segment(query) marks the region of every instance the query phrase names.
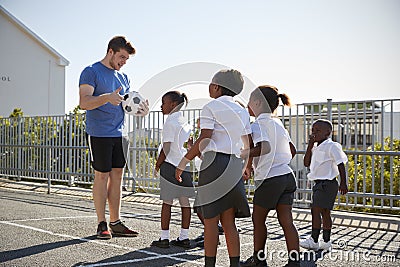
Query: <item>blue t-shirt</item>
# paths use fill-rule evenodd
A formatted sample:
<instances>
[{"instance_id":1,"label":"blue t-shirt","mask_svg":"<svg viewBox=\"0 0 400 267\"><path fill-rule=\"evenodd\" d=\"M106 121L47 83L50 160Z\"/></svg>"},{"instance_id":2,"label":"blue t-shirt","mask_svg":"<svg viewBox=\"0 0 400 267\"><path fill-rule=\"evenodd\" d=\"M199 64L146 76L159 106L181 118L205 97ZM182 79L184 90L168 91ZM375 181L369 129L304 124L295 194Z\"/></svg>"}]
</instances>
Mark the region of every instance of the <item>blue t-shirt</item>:
<instances>
[{"instance_id":1,"label":"blue t-shirt","mask_svg":"<svg viewBox=\"0 0 400 267\"><path fill-rule=\"evenodd\" d=\"M97 137L119 137L126 134L124 131L124 112L121 105L115 106L109 103L105 104L92 110L87 110L86 115L86 131L89 135ZM126 74L113 69L108 68L100 62L97 62L85 68L80 75L79 85L86 84L94 87L93 96L98 96L106 93L110 93L121 87L123 88L119 93L124 96L130 89L130 82Z\"/></svg>"}]
</instances>

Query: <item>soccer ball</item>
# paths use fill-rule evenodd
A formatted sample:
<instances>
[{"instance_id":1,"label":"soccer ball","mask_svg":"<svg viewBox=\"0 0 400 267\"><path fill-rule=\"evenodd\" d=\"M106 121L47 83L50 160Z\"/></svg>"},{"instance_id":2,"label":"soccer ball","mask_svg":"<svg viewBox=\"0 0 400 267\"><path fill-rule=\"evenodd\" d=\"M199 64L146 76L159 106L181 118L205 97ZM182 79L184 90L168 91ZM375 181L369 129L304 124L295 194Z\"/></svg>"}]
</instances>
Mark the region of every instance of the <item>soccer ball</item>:
<instances>
[{"instance_id":1,"label":"soccer ball","mask_svg":"<svg viewBox=\"0 0 400 267\"><path fill-rule=\"evenodd\" d=\"M124 99L122 102L122 107L125 113L130 115L139 116L143 116L143 114L138 113L139 109L139 104L145 101L145 100L139 93L135 91L128 92L130 93L125 94Z\"/></svg>"}]
</instances>

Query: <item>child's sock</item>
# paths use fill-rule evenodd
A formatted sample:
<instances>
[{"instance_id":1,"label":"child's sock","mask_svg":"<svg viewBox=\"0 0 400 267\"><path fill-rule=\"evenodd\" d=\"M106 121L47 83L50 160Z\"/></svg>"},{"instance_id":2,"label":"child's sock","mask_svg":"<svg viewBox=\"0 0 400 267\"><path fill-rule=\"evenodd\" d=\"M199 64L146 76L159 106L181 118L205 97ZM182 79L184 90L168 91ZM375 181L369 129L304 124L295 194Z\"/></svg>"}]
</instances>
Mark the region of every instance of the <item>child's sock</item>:
<instances>
[{"instance_id":1,"label":"child's sock","mask_svg":"<svg viewBox=\"0 0 400 267\"><path fill-rule=\"evenodd\" d=\"M179 240L183 240L188 239L189 229L187 229L181 228L179 239Z\"/></svg>"},{"instance_id":2,"label":"child's sock","mask_svg":"<svg viewBox=\"0 0 400 267\"><path fill-rule=\"evenodd\" d=\"M216 256L213 257L205 256L205 267L215 267L216 261Z\"/></svg>"},{"instance_id":3,"label":"child's sock","mask_svg":"<svg viewBox=\"0 0 400 267\"><path fill-rule=\"evenodd\" d=\"M313 228L312 229L311 237L313 238L314 242L315 242L317 243L319 238L320 230L321 229Z\"/></svg>"},{"instance_id":4,"label":"child's sock","mask_svg":"<svg viewBox=\"0 0 400 267\"><path fill-rule=\"evenodd\" d=\"M240 267L240 257L238 256L236 257L229 257L230 261L230 267Z\"/></svg>"},{"instance_id":5,"label":"child's sock","mask_svg":"<svg viewBox=\"0 0 400 267\"><path fill-rule=\"evenodd\" d=\"M169 241L169 229L167 230L161 230L161 234L160 238L161 240L168 239Z\"/></svg>"},{"instance_id":6,"label":"child's sock","mask_svg":"<svg viewBox=\"0 0 400 267\"><path fill-rule=\"evenodd\" d=\"M331 229L323 229L323 238L324 242L329 242L330 240L331 233Z\"/></svg>"}]
</instances>

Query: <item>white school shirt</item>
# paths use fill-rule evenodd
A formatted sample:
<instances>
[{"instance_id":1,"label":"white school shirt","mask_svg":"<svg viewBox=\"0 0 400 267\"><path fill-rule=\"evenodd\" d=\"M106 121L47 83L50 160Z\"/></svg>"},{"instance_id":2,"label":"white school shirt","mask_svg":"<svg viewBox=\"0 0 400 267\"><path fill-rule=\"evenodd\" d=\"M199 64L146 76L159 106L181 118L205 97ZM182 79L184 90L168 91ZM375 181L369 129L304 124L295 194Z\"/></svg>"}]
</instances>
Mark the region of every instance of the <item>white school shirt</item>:
<instances>
[{"instance_id":1,"label":"white school shirt","mask_svg":"<svg viewBox=\"0 0 400 267\"><path fill-rule=\"evenodd\" d=\"M269 142L271 149L269 153L253 158L253 163L255 167L254 174L254 180L262 180L293 172L289 165L292 158L292 156L289 144L291 141L289 134L282 123L280 119L271 117L271 113L261 113L256 119L254 123L251 125L253 142L255 144L264 141Z\"/></svg>"},{"instance_id":2,"label":"white school shirt","mask_svg":"<svg viewBox=\"0 0 400 267\"><path fill-rule=\"evenodd\" d=\"M340 144L331 140L329 137L328 139L324 141L318 146L314 145L312 149L312 154L310 168L310 172L307 176L309 180L333 180L339 175L339 171L337 165L341 163L346 163L348 159L345 153L344 153Z\"/></svg>"},{"instance_id":3,"label":"white school shirt","mask_svg":"<svg viewBox=\"0 0 400 267\"><path fill-rule=\"evenodd\" d=\"M183 146L188 139L190 135L191 131L191 126L187 122L187 121L183 116L182 112L177 111L173 113L168 116L164 124L162 134L162 139L163 143L170 142L170 150L168 154L165 161L170 163L175 166L178 166L179 163L184 156L187 151Z\"/></svg>"},{"instance_id":4,"label":"white school shirt","mask_svg":"<svg viewBox=\"0 0 400 267\"><path fill-rule=\"evenodd\" d=\"M240 150L243 144L240 136L251 134L250 121L250 117L247 110L234 101L233 97L224 95L207 103L203 108L200 115L200 129L212 129L213 131L209 144L203 149L202 153L209 151L214 151L229 154L235 154L238 158L240 155Z\"/></svg>"}]
</instances>

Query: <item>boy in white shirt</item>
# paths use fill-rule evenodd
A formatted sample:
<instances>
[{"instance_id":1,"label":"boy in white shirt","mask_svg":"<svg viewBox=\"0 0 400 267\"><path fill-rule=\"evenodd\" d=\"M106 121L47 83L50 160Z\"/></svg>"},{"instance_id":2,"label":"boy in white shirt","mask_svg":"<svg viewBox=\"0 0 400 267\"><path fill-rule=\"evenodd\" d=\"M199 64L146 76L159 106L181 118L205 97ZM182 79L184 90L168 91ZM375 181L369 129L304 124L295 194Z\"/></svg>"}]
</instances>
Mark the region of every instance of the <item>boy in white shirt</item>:
<instances>
[{"instance_id":1,"label":"boy in white shirt","mask_svg":"<svg viewBox=\"0 0 400 267\"><path fill-rule=\"evenodd\" d=\"M332 131L332 124L329 120L319 119L313 123L312 130L304 159L304 167L310 167L310 172L307 176L309 180L314 181L311 211L312 215L312 230L311 237L300 242L300 246L307 249L311 249L316 251L320 250L330 250L332 245L330 240L332 225L331 213L338 191L342 194L346 194L348 192L345 167L344 165L347 161L347 157L343 151L340 144L332 141L329 137ZM322 223L323 227L323 240L318 241ZM340 186L336 178L340 174Z\"/></svg>"}]
</instances>

